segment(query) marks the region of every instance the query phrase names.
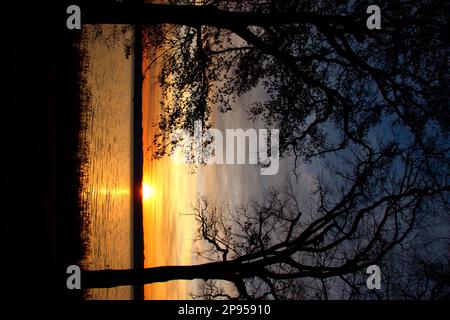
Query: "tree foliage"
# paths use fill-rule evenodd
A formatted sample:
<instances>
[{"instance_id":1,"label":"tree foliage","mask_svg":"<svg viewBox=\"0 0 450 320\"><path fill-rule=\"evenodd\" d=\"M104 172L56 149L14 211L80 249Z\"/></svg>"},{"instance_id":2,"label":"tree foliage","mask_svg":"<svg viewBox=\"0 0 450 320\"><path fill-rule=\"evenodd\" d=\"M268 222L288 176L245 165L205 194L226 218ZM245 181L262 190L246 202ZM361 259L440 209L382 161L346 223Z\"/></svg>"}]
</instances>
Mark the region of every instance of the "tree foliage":
<instances>
[{"instance_id":1,"label":"tree foliage","mask_svg":"<svg viewBox=\"0 0 450 320\"><path fill-rule=\"evenodd\" d=\"M193 134L195 120L202 120L204 131L212 126L211 114L213 106L223 112L231 111L234 99L249 92L257 86L263 86L267 95L245 107L251 119L261 118L270 126L280 129L280 146L282 154L294 153L299 159L307 160L348 147L353 144L369 149L380 150L371 138L375 129L384 125L400 132L401 142L391 136L389 141L399 145L407 143L419 145L427 154L443 148L442 141L448 141L449 123L448 57L449 53L448 22L446 15L449 5L447 1L390 1L382 4L382 30L369 30L366 26L366 9L368 4L363 1L305 1L208 1L205 6L213 10L229 13L225 21L218 20L216 24L154 26L150 28L151 45L165 49L161 56L162 68L159 79L164 92L163 115L159 123L159 133L154 141L158 143L154 156L160 157L168 153L180 141L170 141L169 135L179 129L184 129Z\"/></svg>"},{"instance_id":2,"label":"tree foliage","mask_svg":"<svg viewBox=\"0 0 450 320\"><path fill-rule=\"evenodd\" d=\"M171 134L182 128L194 135L194 121L201 121L203 130L213 127L215 107L221 112L232 112L234 107L245 108L251 120L262 119L267 126L280 129L280 151L283 156L294 155L297 165L315 161L321 164L322 172L308 201L304 203L298 200L291 183L281 190L268 190L261 200L235 208L203 198L197 200L192 213L199 223L197 238L202 244L201 255L211 261L199 266L172 267L123 272L122 285L130 276L134 283L200 278L205 280L198 296L210 298L327 298L331 297L438 298L448 296L448 259L437 256L425 262L424 257L414 256L412 243L425 243L436 240L423 235L435 217L448 215L450 186L449 39L449 1L387 1L380 4L382 16L380 31L366 28L366 1L290 1L272 0L236 1L212 0L193 7L190 1L172 1L158 12L178 12L165 18L153 17L146 29L146 46L156 49L157 57L149 55L150 61L161 61L159 80L163 91L162 112L154 142L154 157L159 158L171 153L183 140L171 139ZM361 284L366 266L382 263L385 267L391 294L361 292ZM263 88L266 95L246 106L235 106L234 100L256 88ZM235 287L234 295L213 280L226 280ZM448 247L448 236L440 241ZM417 271L422 277L414 277L411 270ZM182 13L197 14L194 18Z\"/></svg>"}]
</instances>

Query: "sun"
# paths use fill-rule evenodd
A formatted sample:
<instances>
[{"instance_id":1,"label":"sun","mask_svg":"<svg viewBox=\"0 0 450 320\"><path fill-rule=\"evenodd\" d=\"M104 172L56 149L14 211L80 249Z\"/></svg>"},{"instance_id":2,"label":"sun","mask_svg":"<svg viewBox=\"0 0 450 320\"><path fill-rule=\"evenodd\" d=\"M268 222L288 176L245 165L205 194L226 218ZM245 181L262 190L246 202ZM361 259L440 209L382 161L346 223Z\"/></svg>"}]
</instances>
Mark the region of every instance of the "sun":
<instances>
[{"instance_id":1,"label":"sun","mask_svg":"<svg viewBox=\"0 0 450 320\"><path fill-rule=\"evenodd\" d=\"M143 183L142 188L142 196L143 200L147 200L152 198L153 197L155 193L155 189L151 185L147 183Z\"/></svg>"}]
</instances>

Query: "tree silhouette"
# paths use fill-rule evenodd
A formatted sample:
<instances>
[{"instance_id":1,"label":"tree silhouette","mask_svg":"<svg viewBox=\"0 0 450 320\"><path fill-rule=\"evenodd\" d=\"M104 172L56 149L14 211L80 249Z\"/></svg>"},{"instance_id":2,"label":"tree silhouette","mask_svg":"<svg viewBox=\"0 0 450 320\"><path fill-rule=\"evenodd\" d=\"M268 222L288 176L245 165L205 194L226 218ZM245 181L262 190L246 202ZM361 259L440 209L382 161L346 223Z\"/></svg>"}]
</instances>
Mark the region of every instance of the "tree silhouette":
<instances>
[{"instance_id":1,"label":"tree silhouette","mask_svg":"<svg viewBox=\"0 0 450 320\"><path fill-rule=\"evenodd\" d=\"M366 5L362 2L296 1L213 1L204 8L206 16L217 16L216 22L202 25L201 16L196 24L150 27L151 45L165 49L161 58L163 66L159 79L166 97L163 116L160 121L155 154L157 158L166 155L179 141L171 141L170 134L182 128L193 134L195 120L201 120L205 131L211 126L210 115L213 105L225 112L230 111L233 99L250 91L257 86L263 86L267 94L265 101L257 101L246 107L251 118L261 118L269 125L280 129L280 150L282 154L295 153L299 158L310 159L318 155L344 149L352 143L373 149L370 139L372 129L387 119L425 149L433 133L449 135L448 97L448 38L445 34L448 24L445 13L449 3L432 1L388 2L382 8L383 26L381 30L369 30L366 26ZM328 138L330 125L337 131L333 139Z\"/></svg>"},{"instance_id":2,"label":"tree silhouette","mask_svg":"<svg viewBox=\"0 0 450 320\"><path fill-rule=\"evenodd\" d=\"M298 297L305 279L320 281L324 287L327 279L338 279L365 269L369 265L380 263L385 255L415 232L419 221L426 218L434 210L440 213L440 208L433 208L441 195L450 191L449 185L438 190L429 184L418 188L417 181L423 179L420 160L406 157L391 150L386 150L382 153L374 155L348 166L349 172L342 173L342 177L334 189L326 179L319 179L314 193L306 204L301 204L297 199L291 184L282 191L274 189L266 191L263 201L241 206L235 209L203 199L198 199L192 213L199 223L198 240L205 242L201 254L212 261L203 264L191 266L172 266L130 270L115 270L85 271L83 277L86 287L102 287L159 282L180 279L202 279L210 281L202 289L212 290L217 287L211 280L225 280L235 285L237 295L233 296L220 290L210 291L208 297L223 297L253 299L260 298L272 298L277 299ZM386 170L386 162L395 162L399 158L404 159L404 163Z\"/></svg>"},{"instance_id":3,"label":"tree silhouette","mask_svg":"<svg viewBox=\"0 0 450 320\"><path fill-rule=\"evenodd\" d=\"M146 25L145 45L159 49L161 65L159 79L165 99L162 103L163 111L154 142L156 159L169 154L182 141L169 138L176 130L183 129L194 134L194 121L201 120L205 131L211 127L211 108L218 107L221 112L232 112L233 100L257 87L265 88L265 98L245 106L251 119L263 119L267 125L280 129L280 153L285 156L293 154L297 163L318 161L323 165L324 177L320 177L306 210L296 197L290 184L283 191L269 190L262 201L238 208L231 208L199 198L192 213L199 223L199 237L208 244L205 253L214 261L194 266L171 266L146 269L83 271L84 287L101 287L159 282L180 279L205 279L202 297L249 298L292 298L304 293L305 281L314 281L318 298L327 298L329 279L340 279L347 288L354 288L358 280L350 278L370 265L378 263L396 247L418 231L420 225L432 212L441 213L449 210L450 134L449 91L449 44L448 1L391 1L381 4L382 26L379 31L366 28L366 1L213 1L191 6L188 1L171 1L165 5L134 3L115 4L106 8L93 4L87 5L86 21L97 23L138 23ZM212 280L226 280L236 287L236 295L227 294Z\"/></svg>"}]
</instances>

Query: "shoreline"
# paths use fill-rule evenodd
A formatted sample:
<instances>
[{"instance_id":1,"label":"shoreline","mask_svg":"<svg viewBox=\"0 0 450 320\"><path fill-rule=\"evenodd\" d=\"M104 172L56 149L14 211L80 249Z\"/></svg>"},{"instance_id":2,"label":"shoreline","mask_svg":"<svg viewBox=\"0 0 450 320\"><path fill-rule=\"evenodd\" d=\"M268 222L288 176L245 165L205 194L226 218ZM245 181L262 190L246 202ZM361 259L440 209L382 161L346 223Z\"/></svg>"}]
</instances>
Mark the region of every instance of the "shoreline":
<instances>
[{"instance_id":1,"label":"shoreline","mask_svg":"<svg viewBox=\"0 0 450 320\"><path fill-rule=\"evenodd\" d=\"M6 49L9 56L7 65L8 85L6 125L8 132L13 133L6 140L8 152L5 181L6 199L14 205L5 212L7 221L2 226L7 255L5 259L7 268L6 296L81 299L81 290L68 290L66 286L66 266L79 263L83 256L83 244L80 238L80 211L78 198L79 178L79 161L77 157L78 135L80 128L80 86L78 82L80 69L80 52L77 47L80 31L66 29L65 16L59 13L65 12L64 3L40 2L31 4L25 11L20 5L10 8L7 18L7 43L13 44Z\"/></svg>"},{"instance_id":2,"label":"shoreline","mask_svg":"<svg viewBox=\"0 0 450 320\"><path fill-rule=\"evenodd\" d=\"M141 194L141 190L143 178L143 127L142 122L143 118L142 113L142 82L143 78L142 73L142 27L136 24L135 29L134 67L134 81L133 88L134 92L133 107L133 134L132 143L133 153L132 202L133 248L133 269L144 269L144 250L143 227L143 207ZM133 300L144 300L144 285L133 286Z\"/></svg>"}]
</instances>

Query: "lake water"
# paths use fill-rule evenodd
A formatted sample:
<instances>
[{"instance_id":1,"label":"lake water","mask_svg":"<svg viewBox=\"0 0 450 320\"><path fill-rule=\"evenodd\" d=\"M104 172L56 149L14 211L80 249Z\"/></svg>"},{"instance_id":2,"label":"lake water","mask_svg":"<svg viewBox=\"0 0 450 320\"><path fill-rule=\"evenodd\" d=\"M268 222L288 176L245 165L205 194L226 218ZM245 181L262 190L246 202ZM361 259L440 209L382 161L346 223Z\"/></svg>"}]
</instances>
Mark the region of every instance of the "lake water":
<instances>
[{"instance_id":1,"label":"lake water","mask_svg":"<svg viewBox=\"0 0 450 320\"><path fill-rule=\"evenodd\" d=\"M81 134L81 145L85 146L84 152L87 159L83 167L81 198L86 205L85 219L89 221L84 232L90 245L84 265L89 269L119 269L132 267L132 206L130 193L132 170L131 160L132 152L132 99L133 63L132 56L127 59L125 55L124 43L133 37L131 32L123 33L117 27L109 26L83 27L82 45L87 54L83 64L89 68L83 73L90 96L90 105L84 112L82 123L85 129ZM132 299L132 287L119 287L108 289L93 289L88 292L88 297L94 299Z\"/></svg>"},{"instance_id":2,"label":"lake water","mask_svg":"<svg viewBox=\"0 0 450 320\"><path fill-rule=\"evenodd\" d=\"M90 249L84 262L85 268L93 270L131 268L133 264L133 239L131 186L132 182L132 149L133 55L126 59L124 46L132 37L132 32L122 34L119 26L88 27L83 26L83 46L87 54L84 62L88 67L84 74L90 102L82 118L84 129L81 136L82 152L87 158L82 169L82 188L80 197L85 205L85 218L89 223L85 226L84 237ZM194 230L194 217L186 215L196 194L197 176L189 173L187 166L171 161L166 157L158 161L152 161L150 153L145 151L143 162L143 184L152 190L152 194L143 199L143 210L145 267L172 265L192 265ZM148 69L143 82L143 135L144 151L152 144L152 139L155 129L153 125L159 116L159 102L162 94L156 79L158 67ZM172 281L145 285L145 299L188 299L193 283L186 281ZM129 299L133 297L133 287L120 287L108 289L93 289L88 291L87 297L94 299ZM143 64L147 66L147 59Z\"/></svg>"}]
</instances>

